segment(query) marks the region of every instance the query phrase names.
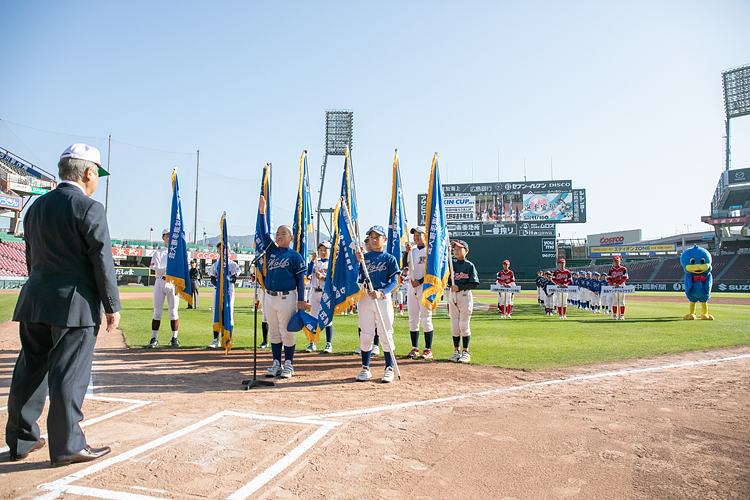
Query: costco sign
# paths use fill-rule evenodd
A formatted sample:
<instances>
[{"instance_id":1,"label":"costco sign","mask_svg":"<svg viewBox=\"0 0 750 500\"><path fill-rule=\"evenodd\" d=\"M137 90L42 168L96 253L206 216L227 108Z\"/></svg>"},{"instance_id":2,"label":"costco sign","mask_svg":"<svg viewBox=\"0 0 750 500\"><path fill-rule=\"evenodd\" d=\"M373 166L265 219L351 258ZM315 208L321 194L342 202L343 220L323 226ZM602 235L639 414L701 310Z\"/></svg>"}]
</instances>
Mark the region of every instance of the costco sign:
<instances>
[{"instance_id":1,"label":"costco sign","mask_svg":"<svg viewBox=\"0 0 750 500\"><path fill-rule=\"evenodd\" d=\"M588 235L587 238L587 246L592 247L606 245L626 245L640 242L642 240L640 228L637 230L632 230L604 233Z\"/></svg>"}]
</instances>

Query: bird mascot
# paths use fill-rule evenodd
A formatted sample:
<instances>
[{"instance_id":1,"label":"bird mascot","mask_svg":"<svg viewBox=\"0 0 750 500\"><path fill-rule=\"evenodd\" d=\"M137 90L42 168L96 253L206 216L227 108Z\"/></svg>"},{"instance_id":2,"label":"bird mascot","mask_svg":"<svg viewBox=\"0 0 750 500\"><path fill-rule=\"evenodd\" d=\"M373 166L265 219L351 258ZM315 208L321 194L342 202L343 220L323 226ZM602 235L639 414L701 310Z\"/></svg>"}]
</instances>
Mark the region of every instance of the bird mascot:
<instances>
[{"instance_id":1,"label":"bird mascot","mask_svg":"<svg viewBox=\"0 0 750 500\"><path fill-rule=\"evenodd\" d=\"M685 292L687 297L690 302L690 313L683 317L686 320L693 320L698 319L695 312L697 302L701 303L702 311L701 320L712 320L715 318L708 313L707 303L710 298L710 294L713 280L711 273L712 268L711 264L712 262L710 253L706 250L695 245L693 247L686 250L681 254L680 261L683 268L686 274L684 284Z\"/></svg>"}]
</instances>

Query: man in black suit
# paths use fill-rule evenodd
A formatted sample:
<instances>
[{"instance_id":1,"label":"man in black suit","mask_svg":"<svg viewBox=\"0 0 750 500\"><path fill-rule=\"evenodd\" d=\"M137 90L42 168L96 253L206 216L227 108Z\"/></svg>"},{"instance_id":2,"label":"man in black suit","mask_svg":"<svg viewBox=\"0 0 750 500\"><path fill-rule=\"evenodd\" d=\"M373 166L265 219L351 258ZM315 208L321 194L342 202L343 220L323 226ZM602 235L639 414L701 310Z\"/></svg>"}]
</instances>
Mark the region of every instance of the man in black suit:
<instances>
[{"instance_id":1,"label":"man in black suit","mask_svg":"<svg viewBox=\"0 0 750 500\"><path fill-rule=\"evenodd\" d=\"M101 167L99 150L83 144L74 144L63 153L58 164L61 181L57 188L39 198L30 206L24 219L28 279L19 296L13 319L20 322L19 329L22 348L16 363L9 393L6 438L12 460L21 460L45 445L36 421L42 413L48 388L50 403L47 424L51 465L55 467L94 460L110 452L110 447L90 448L78 423L84 418L81 408L90 378L94 347L104 308L107 333L118 326L120 305L108 227L103 206L90 198L98 186L99 176L109 174Z\"/></svg>"}]
</instances>

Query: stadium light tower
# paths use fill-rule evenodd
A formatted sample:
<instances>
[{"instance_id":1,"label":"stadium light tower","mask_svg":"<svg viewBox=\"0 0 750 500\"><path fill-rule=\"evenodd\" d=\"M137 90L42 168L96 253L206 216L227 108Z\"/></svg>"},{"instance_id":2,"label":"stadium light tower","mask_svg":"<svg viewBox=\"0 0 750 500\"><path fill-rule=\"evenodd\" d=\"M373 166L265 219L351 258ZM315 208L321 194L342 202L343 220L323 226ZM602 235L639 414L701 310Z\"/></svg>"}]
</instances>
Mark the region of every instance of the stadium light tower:
<instances>
[{"instance_id":1,"label":"stadium light tower","mask_svg":"<svg viewBox=\"0 0 750 500\"><path fill-rule=\"evenodd\" d=\"M322 208L322 201L328 156L345 156L346 146L349 146L351 162L353 119L353 111L331 110L326 110L326 122L325 155L321 169L320 181L319 199L317 209L316 245L320 243L321 216L324 213L330 214L331 219L334 209L332 208ZM326 224L329 234L333 234L332 228L333 224L332 219Z\"/></svg>"},{"instance_id":2,"label":"stadium light tower","mask_svg":"<svg viewBox=\"0 0 750 500\"><path fill-rule=\"evenodd\" d=\"M726 129L726 170L730 170L730 119L748 115L750 115L750 65L746 66L740 67L722 73L724 90L726 119L725 123Z\"/></svg>"}]
</instances>

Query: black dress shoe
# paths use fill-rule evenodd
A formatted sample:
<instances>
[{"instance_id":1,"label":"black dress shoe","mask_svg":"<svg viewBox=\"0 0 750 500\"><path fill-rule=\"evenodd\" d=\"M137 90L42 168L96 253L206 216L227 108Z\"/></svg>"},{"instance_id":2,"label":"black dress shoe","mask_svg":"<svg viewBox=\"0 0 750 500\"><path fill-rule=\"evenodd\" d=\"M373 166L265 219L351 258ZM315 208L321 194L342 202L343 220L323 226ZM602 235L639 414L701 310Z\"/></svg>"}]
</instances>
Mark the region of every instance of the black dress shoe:
<instances>
[{"instance_id":1,"label":"black dress shoe","mask_svg":"<svg viewBox=\"0 0 750 500\"><path fill-rule=\"evenodd\" d=\"M100 448L92 448L87 445L82 451L66 459L56 462L51 462L51 467L55 468L70 465L76 463L90 462L98 459L110 453L111 448L107 446Z\"/></svg>"},{"instance_id":2,"label":"black dress shoe","mask_svg":"<svg viewBox=\"0 0 750 500\"><path fill-rule=\"evenodd\" d=\"M27 458L31 452L33 452L43 448L46 442L45 438L40 438L32 447L28 452L18 455L10 455L10 461L19 461Z\"/></svg>"}]
</instances>

